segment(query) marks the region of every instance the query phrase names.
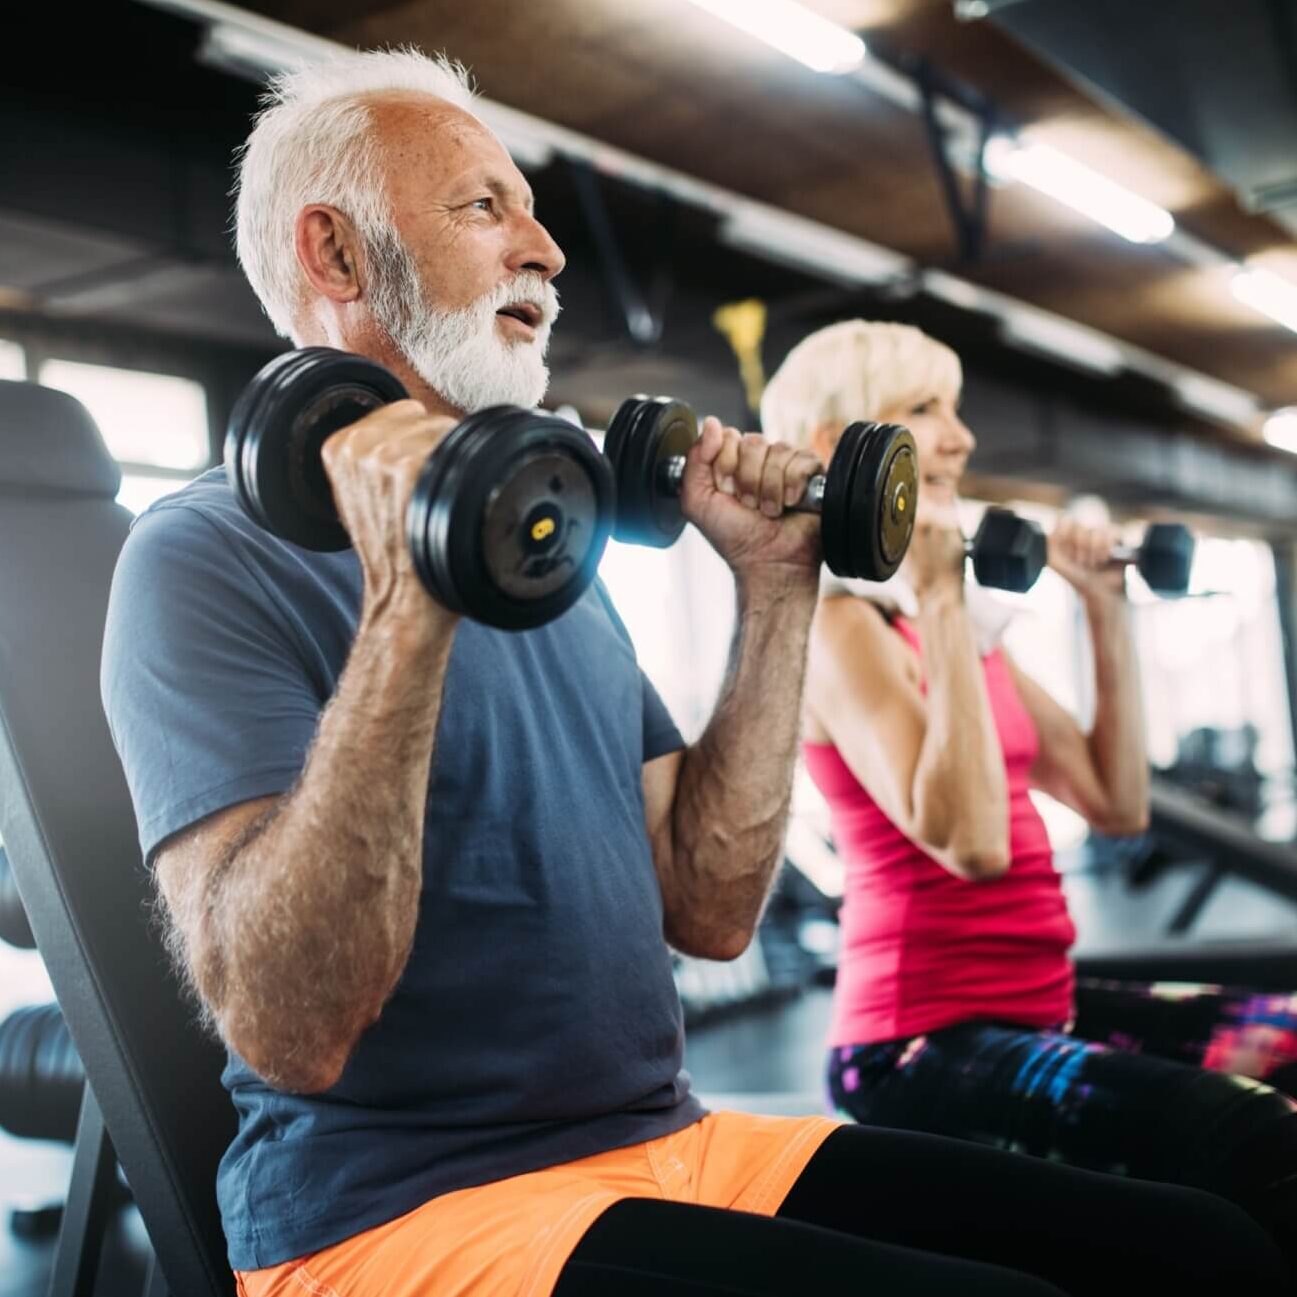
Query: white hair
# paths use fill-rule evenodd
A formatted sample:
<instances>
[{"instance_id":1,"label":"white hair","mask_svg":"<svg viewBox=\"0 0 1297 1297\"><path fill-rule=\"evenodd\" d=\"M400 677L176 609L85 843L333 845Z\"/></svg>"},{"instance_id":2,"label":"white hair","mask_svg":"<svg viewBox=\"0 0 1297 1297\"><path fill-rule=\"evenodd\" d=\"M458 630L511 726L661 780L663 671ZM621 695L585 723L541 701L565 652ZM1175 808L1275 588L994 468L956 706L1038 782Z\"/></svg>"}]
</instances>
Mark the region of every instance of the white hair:
<instances>
[{"instance_id":1,"label":"white hair","mask_svg":"<svg viewBox=\"0 0 1297 1297\"><path fill-rule=\"evenodd\" d=\"M253 129L241 152L236 204L236 246L240 264L278 334L291 339L307 282L296 259L294 232L297 215L308 204L321 203L337 208L353 222L379 283L391 283L393 246L399 246L379 162L371 101L377 96L403 93L430 96L470 112L475 95L467 69L442 55L430 57L413 47L348 54L277 76L272 81Z\"/></svg>"},{"instance_id":2,"label":"white hair","mask_svg":"<svg viewBox=\"0 0 1297 1297\"><path fill-rule=\"evenodd\" d=\"M809 449L818 429L826 425L841 429L856 421L877 419L906 405L935 397L957 398L962 384L962 368L954 351L912 326L856 319L833 324L808 336L793 348L765 389L761 403L762 428L769 437Z\"/></svg>"}]
</instances>

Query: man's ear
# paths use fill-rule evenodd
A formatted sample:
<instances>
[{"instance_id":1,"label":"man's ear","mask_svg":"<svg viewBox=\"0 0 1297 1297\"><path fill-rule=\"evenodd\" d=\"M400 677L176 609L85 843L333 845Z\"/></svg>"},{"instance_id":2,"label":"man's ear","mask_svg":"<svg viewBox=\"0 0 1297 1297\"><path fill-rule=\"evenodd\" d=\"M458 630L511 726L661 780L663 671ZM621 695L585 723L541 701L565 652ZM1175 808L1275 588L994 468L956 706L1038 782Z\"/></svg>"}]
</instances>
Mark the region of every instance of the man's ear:
<instances>
[{"instance_id":1,"label":"man's ear","mask_svg":"<svg viewBox=\"0 0 1297 1297\"><path fill-rule=\"evenodd\" d=\"M297 259L309 283L318 294L337 303L353 302L359 297L361 289L358 252L359 240L353 226L341 212L329 206L317 204L304 208L298 215L294 232Z\"/></svg>"}]
</instances>

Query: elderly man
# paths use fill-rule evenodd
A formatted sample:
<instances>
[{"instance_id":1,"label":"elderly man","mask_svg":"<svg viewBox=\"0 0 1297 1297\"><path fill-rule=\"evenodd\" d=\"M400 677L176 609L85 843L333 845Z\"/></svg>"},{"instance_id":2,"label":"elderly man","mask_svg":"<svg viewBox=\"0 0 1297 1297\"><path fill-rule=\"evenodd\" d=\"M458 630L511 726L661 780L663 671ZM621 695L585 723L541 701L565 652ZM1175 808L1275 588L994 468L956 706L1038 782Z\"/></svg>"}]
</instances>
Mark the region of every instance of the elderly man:
<instances>
[{"instance_id":1,"label":"elderly man","mask_svg":"<svg viewBox=\"0 0 1297 1297\"><path fill-rule=\"evenodd\" d=\"M1154 1200L1085 1172L1040 1170L996 1152L828 1122L703 1112L681 1067L683 1027L667 948L731 959L750 942L779 852L796 743L804 654L817 594L816 522L783 512L818 466L811 456L708 422L686 469L683 509L735 572L739 621L730 671L707 732L685 748L598 588L549 626L513 635L461 620L431 601L412 569L401 522L420 464L463 413L502 401L531 406L542 398L562 253L535 217L526 181L478 119L461 68L408 51L359 55L280 80L242 155L237 237L242 265L281 334L366 355L395 370L413 396L333 435L325 466L354 549L312 554L263 533L238 511L219 471L207 475L140 518L121 556L105 638L104 695L178 960L230 1054L225 1079L240 1119L217 1184L232 1264L245 1297L293 1292L376 1294L786 1293L818 1269L874 1291L1053 1294L1050 1284L1000 1267L1022 1251L1036 1275L1065 1276L1058 1249L1022 1242L1024 1212L1050 1212L1056 1241L1083 1207L1093 1282L1068 1291L1098 1291L1102 1258L1156 1270L1156 1217L1173 1211L1189 1246L1183 1290L1243 1274L1261 1292L1272 1261L1249 1222L1200 1195L1167 1190ZM976 1212L1015 1219L1013 1232L968 1228Z\"/></svg>"}]
</instances>

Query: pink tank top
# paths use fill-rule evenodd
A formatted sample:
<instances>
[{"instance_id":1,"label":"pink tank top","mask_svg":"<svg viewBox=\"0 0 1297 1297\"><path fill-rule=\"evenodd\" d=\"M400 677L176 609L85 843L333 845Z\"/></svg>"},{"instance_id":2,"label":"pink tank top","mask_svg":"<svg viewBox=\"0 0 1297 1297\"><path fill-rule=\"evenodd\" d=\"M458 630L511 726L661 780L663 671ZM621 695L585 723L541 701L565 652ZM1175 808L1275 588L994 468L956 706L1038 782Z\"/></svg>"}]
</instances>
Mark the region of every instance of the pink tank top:
<instances>
[{"instance_id":1,"label":"pink tank top","mask_svg":"<svg viewBox=\"0 0 1297 1297\"><path fill-rule=\"evenodd\" d=\"M1062 1023L1072 1015L1073 972L1067 953L1075 938L1044 824L1028 795L1028 775L1039 748L1035 726L1019 696L1003 653L997 649L982 659L989 699L1006 764L1010 822L1010 869L998 879L971 883L957 878L904 835L862 787L833 745L807 742L802 746L809 773L829 804L837 849L846 862L846 883L841 919L841 947L830 1045L863 1044L912 1036L967 1020L997 1020L1041 1028ZM920 643L913 627L898 617L893 626L917 652Z\"/></svg>"}]
</instances>

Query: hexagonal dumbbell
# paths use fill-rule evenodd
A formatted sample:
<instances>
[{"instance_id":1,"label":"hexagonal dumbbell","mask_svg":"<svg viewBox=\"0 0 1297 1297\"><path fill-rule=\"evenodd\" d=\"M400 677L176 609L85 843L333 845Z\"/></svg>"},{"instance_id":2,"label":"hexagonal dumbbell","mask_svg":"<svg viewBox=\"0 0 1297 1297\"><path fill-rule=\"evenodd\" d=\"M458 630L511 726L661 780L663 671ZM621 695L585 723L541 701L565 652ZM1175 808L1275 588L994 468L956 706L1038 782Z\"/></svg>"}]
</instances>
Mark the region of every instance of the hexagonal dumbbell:
<instances>
[{"instance_id":1,"label":"hexagonal dumbbell","mask_svg":"<svg viewBox=\"0 0 1297 1297\"><path fill-rule=\"evenodd\" d=\"M974 572L981 585L1023 593L1033 586L1047 562L1047 540L1039 524L1001 508L987 508L972 540L966 543L966 551L973 560ZM1109 559L1112 564L1134 565L1152 590L1166 597L1186 594L1195 546L1193 535L1182 524L1160 523L1149 526L1139 547L1115 546Z\"/></svg>"}]
</instances>

